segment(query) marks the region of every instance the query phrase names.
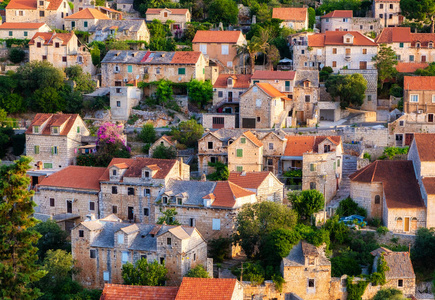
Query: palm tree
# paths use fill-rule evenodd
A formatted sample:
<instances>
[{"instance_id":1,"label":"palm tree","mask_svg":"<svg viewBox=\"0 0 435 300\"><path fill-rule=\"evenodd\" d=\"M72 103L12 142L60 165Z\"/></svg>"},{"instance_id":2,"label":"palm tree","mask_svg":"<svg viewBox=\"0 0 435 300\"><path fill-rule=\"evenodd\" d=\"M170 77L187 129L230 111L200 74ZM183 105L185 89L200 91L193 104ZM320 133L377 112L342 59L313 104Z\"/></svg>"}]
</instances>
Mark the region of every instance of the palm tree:
<instances>
[{"instance_id":1,"label":"palm tree","mask_svg":"<svg viewBox=\"0 0 435 300\"><path fill-rule=\"evenodd\" d=\"M251 75L254 71L255 67L255 60L257 56L257 53L261 50L259 45L257 39L253 38L253 39L247 42L246 44L242 45L235 45L236 49L237 49L237 53L234 59L238 58L242 59L243 63L243 67L245 71L245 75L246 74L245 63L246 59L246 55L248 55L250 59Z\"/></svg>"},{"instance_id":2,"label":"palm tree","mask_svg":"<svg viewBox=\"0 0 435 300\"><path fill-rule=\"evenodd\" d=\"M258 43L262 53L263 53L263 66L265 65L266 61L266 54L267 50L270 46L269 41L268 43L270 36L270 32L262 28L260 31L260 35L259 37L255 37L252 39L256 39Z\"/></svg>"},{"instance_id":3,"label":"palm tree","mask_svg":"<svg viewBox=\"0 0 435 300\"><path fill-rule=\"evenodd\" d=\"M280 58L280 53L278 49L275 45L269 45L267 52L268 68L272 68L277 65L281 57Z\"/></svg>"}]
</instances>

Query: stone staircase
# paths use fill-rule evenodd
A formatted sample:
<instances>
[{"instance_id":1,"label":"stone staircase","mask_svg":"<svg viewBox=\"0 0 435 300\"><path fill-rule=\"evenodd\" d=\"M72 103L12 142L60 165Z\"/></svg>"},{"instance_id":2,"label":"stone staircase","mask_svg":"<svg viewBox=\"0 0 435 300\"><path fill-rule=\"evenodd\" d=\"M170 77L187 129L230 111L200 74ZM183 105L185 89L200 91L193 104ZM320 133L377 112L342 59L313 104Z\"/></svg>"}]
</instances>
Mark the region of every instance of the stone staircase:
<instances>
[{"instance_id":1,"label":"stone staircase","mask_svg":"<svg viewBox=\"0 0 435 300\"><path fill-rule=\"evenodd\" d=\"M344 155L343 159L342 176L342 180L336 195L329 203L327 206L328 212L330 208L336 209L340 201L346 198L350 195L350 181L349 176L357 170L357 157L349 155Z\"/></svg>"}]
</instances>

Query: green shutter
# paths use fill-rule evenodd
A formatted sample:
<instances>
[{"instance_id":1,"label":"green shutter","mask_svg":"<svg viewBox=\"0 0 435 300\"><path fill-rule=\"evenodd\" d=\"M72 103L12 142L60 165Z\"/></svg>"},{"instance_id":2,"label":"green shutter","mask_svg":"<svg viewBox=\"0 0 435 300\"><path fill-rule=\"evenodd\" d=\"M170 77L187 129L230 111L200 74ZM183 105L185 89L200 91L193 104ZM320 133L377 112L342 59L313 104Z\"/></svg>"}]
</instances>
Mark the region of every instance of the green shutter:
<instances>
[{"instance_id":1,"label":"green shutter","mask_svg":"<svg viewBox=\"0 0 435 300\"><path fill-rule=\"evenodd\" d=\"M205 74L205 68L203 68L203 74Z\"/></svg>"},{"instance_id":2,"label":"green shutter","mask_svg":"<svg viewBox=\"0 0 435 300\"><path fill-rule=\"evenodd\" d=\"M178 68L178 75L185 75L185 68Z\"/></svg>"},{"instance_id":3,"label":"green shutter","mask_svg":"<svg viewBox=\"0 0 435 300\"><path fill-rule=\"evenodd\" d=\"M80 133L80 126L77 126L77 133Z\"/></svg>"},{"instance_id":4,"label":"green shutter","mask_svg":"<svg viewBox=\"0 0 435 300\"><path fill-rule=\"evenodd\" d=\"M24 36L27 37L28 36L28 32L26 31L24 31Z\"/></svg>"},{"instance_id":5,"label":"green shutter","mask_svg":"<svg viewBox=\"0 0 435 300\"><path fill-rule=\"evenodd\" d=\"M132 73L133 72L132 67L132 65L128 65L128 73Z\"/></svg>"},{"instance_id":6,"label":"green shutter","mask_svg":"<svg viewBox=\"0 0 435 300\"><path fill-rule=\"evenodd\" d=\"M246 143L246 138L241 138L241 143L244 144Z\"/></svg>"},{"instance_id":7,"label":"green shutter","mask_svg":"<svg viewBox=\"0 0 435 300\"><path fill-rule=\"evenodd\" d=\"M290 87L290 81L285 81L285 87Z\"/></svg>"},{"instance_id":8,"label":"green shutter","mask_svg":"<svg viewBox=\"0 0 435 300\"><path fill-rule=\"evenodd\" d=\"M340 167L340 159L338 159L337 162L337 167Z\"/></svg>"},{"instance_id":9,"label":"green shutter","mask_svg":"<svg viewBox=\"0 0 435 300\"><path fill-rule=\"evenodd\" d=\"M9 31L9 36L13 36L13 32L11 31Z\"/></svg>"},{"instance_id":10,"label":"green shutter","mask_svg":"<svg viewBox=\"0 0 435 300\"><path fill-rule=\"evenodd\" d=\"M35 154L39 154L39 146L35 145L34 148L34 152Z\"/></svg>"},{"instance_id":11,"label":"green shutter","mask_svg":"<svg viewBox=\"0 0 435 300\"><path fill-rule=\"evenodd\" d=\"M241 166L237 166L237 172L242 172L243 171L243 167Z\"/></svg>"},{"instance_id":12,"label":"green shutter","mask_svg":"<svg viewBox=\"0 0 435 300\"><path fill-rule=\"evenodd\" d=\"M243 149L237 149L237 157L243 157Z\"/></svg>"},{"instance_id":13,"label":"green shutter","mask_svg":"<svg viewBox=\"0 0 435 300\"><path fill-rule=\"evenodd\" d=\"M84 27L88 27L88 22L86 21L84 21Z\"/></svg>"},{"instance_id":14,"label":"green shutter","mask_svg":"<svg viewBox=\"0 0 435 300\"><path fill-rule=\"evenodd\" d=\"M333 164L333 168L335 171L336 167L336 162L334 162Z\"/></svg>"},{"instance_id":15,"label":"green shutter","mask_svg":"<svg viewBox=\"0 0 435 300\"><path fill-rule=\"evenodd\" d=\"M54 147L51 147L51 154L54 154Z\"/></svg>"},{"instance_id":16,"label":"green shutter","mask_svg":"<svg viewBox=\"0 0 435 300\"><path fill-rule=\"evenodd\" d=\"M43 166L44 169L51 169L52 167L52 163L44 163Z\"/></svg>"}]
</instances>

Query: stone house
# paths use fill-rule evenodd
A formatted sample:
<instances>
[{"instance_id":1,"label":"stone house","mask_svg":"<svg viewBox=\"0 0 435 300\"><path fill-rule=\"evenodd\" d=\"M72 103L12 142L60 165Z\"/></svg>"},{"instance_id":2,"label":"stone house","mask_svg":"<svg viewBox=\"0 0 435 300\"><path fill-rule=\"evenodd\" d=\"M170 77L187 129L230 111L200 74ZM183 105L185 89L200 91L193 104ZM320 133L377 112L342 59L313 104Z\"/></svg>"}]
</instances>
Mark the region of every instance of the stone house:
<instances>
[{"instance_id":1,"label":"stone house","mask_svg":"<svg viewBox=\"0 0 435 300\"><path fill-rule=\"evenodd\" d=\"M335 10L331 12L322 16L321 17L321 32L323 33L327 31L358 31L363 34L374 32L379 35L383 27L380 21L380 19L376 18L357 17L353 17L353 10Z\"/></svg>"},{"instance_id":2,"label":"stone house","mask_svg":"<svg viewBox=\"0 0 435 300\"><path fill-rule=\"evenodd\" d=\"M123 120L127 121L129 118L133 107L137 106L142 98L142 90L136 86L113 86L109 88L110 90L110 110L112 115L112 119L117 120Z\"/></svg>"},{"instance_id":3,"label":"stone house","mask_svg":"<svg viewBox=\"0 0 435 300\"><path fill-rule=\"evenodd\" d=\"M302 190L315 189L323 194L327 203L334 197L342 178L343 147L341 137L337 136L286 136L287 143L284 154L281 158L282 172L298 169L302 169Z\"/></svg>"},{"instance_id":4,"label":"stone house","mask_svg":"<svg viewBox=\"0 0 435 300\"><path fill-rule=\"evenodd\" d=\"M435 104L435 79L431 76L404 76L404 87L403 108L405 113L426 114L428 124L434 122Z\"/></svg>"},{"instance_id":5,"label":"stone house","mask_svg":"<svg viewBox=\"0 0 435 300\"><path fill-rule=\"evenodd\" d=\"M207 63L201 52L191 51L178 51L174 52L152 51L113 50L112 50L110 50L102 60L101 73L103 87L112 86L123 86L129 83L134 83L135 80L149 82L157 81L161 79L166 79L175 82L188 82L192 79L196 79L200 81L205 81L205 70Z\"/></svg>"},{"instance_id":6,"label":"stone house","mask_svg":"<svg viewBox=\"0 0 435 300\"><path fill-rule=\"evenodd\" d=\"M380 19L381 23L383 27L393 27L398 26L402 23L404 18L401 15L400 4L400 0L374 0L372 5L372 9L373 17Z\"/></svg>"},{"instance_id":7,"label":"stone house","mask_svg":"<svg viewBox=\"0 0 435 300\"><path fill-rule=\"evenodd\" d=\"M33 198L37 206L35 210L38 214L48 215L59 223L62 223L61 227L68 231L75 225L86 219L86 216L90 214L99 215L98 204L101 200L99 196L100 192L100 186L99 179L106 168L89 167L81 166L69 166L57 172L44 178L37 186L35 194Z\"/></svg>"},{"instance_id":8,"label":"stone house","mask_svg":"<svg viewBox=\"0 0 435 300\"><path fill-rule=\"evenodd\" d=\"M133 264L137 261L144 258L150 262L157 261L168 269L168 285L179 284L186 273L192 268L199 264L207 266L207 244L197 229L193 227L180 226L134 224L124 223L113 215L104 219L84 221L73 229L71 234L72 254L75 265L82 271L73 278L88 288L103 288L105 283L122 283L122 265L128 262Z\"/></svg>"},{"instance_id":9,"label":"stone house","mask_svg":"<svg viewBox=\"0 0 435 300\"><path fill-rule=\"evenodd\" d=\"M252 74L251 81L251 85L258 83L268 83L280 92L285 94L289 94L288 98L292 99L292 94L294 86L294 83L296 75L296 71L277 71L261 70L257 70Z\"/></svg>"},{"instance_id":10,"label":"stone house","mask_svg":"<svg viewBox=\"0 0 435 300\"><path fill-rule=\"evenodd\" d=\"M371 39L356 31L327 31L323 33L302 35L297 38L291 38L291 42L293 51L293 62L295 70L304 69L319 69L324 66L330 66L336 74L343 69L351 69L366 70L375 69L374 63L371 58L376 55L378 50L377 44Z\"/></svg>"},{"instance_id":11,"label":"stone house","mask_svg":"<svg viewBox=\"0 0 435 300\"><path fill-rule=\"evenodd\" d=\"M234 139L232 143L228 145L228 168L230 172L235 172L233 171L242 172L259 172L263 170L263 143L250 131L243 132L238 138Z\"/></svg>"},{"instance_id":12,"label":"stone house","mask_svg":"<svg viewBox=\"0 0 435 300\"><path fill-rule=\"evenodd\" d=\"M244 46L247 42L245 37L241 31L208 31L198 30L195 35L194 39L192 41L192 47L194 51L199 51L209 59L218 65L221 73L242 73L241 71L245 66L244 60L245 56L241 59L237 57L237 46Z\"/></svg>"},{"instance_id":13,"label":"stone house","mask_svg":"<svg viewBox=\"0 0 435 300\"><path fill-rule=\"evenodd\" d=\"M240 98L239 127L244 128L281 128L286 125L286 121L293 104L290 98L285 94L279 91L269 83L262 83L258 82L251 86Z\"/></svg>"},{"instance_id":14,"label":"stone house","mask_svg":"<svg viewBox=\"0 0 435 300\"><path fill-rule=\"evenodd\" d=\"M273 131L269 131L265 135L261 137L261 141L263 144L263 170L271 172L274 174L281 174L281 158L284 153L287 141L287 140L284 134L279 134L284 132Z\"/></svg>"},{"instance_id":15,"label":"stone house","mask_svg":"<svg viewBox=\"0 0 435 300\"><path fill-rule=\"evenodd\" d=\"M195 227L207 241L221 237L228 238L234 234L236 217L239 210L244 204L257 202L255 192L250 191L228 181L190 181L170 180L168 184L155 200L155 219L163 215L162 212L167 209L175 209L178 214L174 217L180 224Z\"/></svg>"},{"instance_id":16,"label":"stone house","mask_svg":"<svg viewBox=\"0 0 435 300\"><path fill-rule=\"evenodd\" d=\"M213 85L213 106L218 112L223 113L239 113L239 105L240 99L242 94L245 93L250 86L251 76L253 75L247 74L220 74L219 76Z\"/></svg>"},{"instance_id":17,"label":"stone house","mask_svg":"<svg viewBox=\"0 0 435 300\"><path fill-rule=\"evenodd\" d=\"M87 30L91 35L89 38L90 41L104 41L110 37L114 37L116 40L125 41L129 40L140 41L144 41L149 43L150 39L150 34L147 26L144 20L106 20L98 20L98 22Z\"/></svg>"},{"instance_id":18,"label":"stone house","mask_svg":"<svg viewBox=\"0 0 435 300\"><path fill-rule=\"evenodd\" d=\"M90 133L82 119L78 114L49 114L37 113L26 132L26 155L33 159L34 165L37 169L61 169L73 164L76 155L76 150L81 144L82 137L89 136Z\"/></svg>"},{"instance_id":19,"label":"stone house","mask_svg":"<svg viewBox=\"0 0 435 300\"><path fill-rule=\"evenodd\" d=\"M27 23L45 23L52 28L63 29L63 18L71 14L71 10L67 0L60 0L56 1L52 0L11 0L5 8L6 14L6 18L8 22Z\"/></svg>"},{"instance_id":20,"label":"stone house","mask_svg":"<svg viewBox=\"0 0 435 300\"><path fill-rule=\"evenodd\" d=\"M283 8L273 8L272 13L272 18L274 18L282 20L281 26L296 30L296 31L304 29L308 29L309 27L308 8L287 7Z\"/></svg>"},{"instance_id":21,"label":"stone house","mask_svg":"<svg viewBox=\"0 0 435 300\"><path fill-rule=\"evenodd\" d=\"M368 214L368 218L378 218L382 220L384 225L391 231L399 233L415 233L419 227L426 227L426 208L414 169L413 162L409 160L407 161L376 161L349 176L351 181L350 190L350 197L362 207L366 209Z\"/></svg>"},{"instance_id":22,"label":"stone house","mask_svg":"<svg viewBox=\"0 0 435 300\"><path fill-rule=\"evenodd\" d=\"M57 68L64 69L71 66L80 65L84 72L90 73L91 75L95 73L95 67L92 63L91 55L85 46L79 46L79 41L73 31L69 33L61 33L51 32L47 33L39 32L32 37L29 43L29 61L47 61Z\"/></svg>"},{"instance_id":23,"label":"stone house","mask_svg":"<svg viewBox=\"0 0 435 300\"><path fill-rule=\"evenodd\" d=\"M38 32L47 32L51 31L50 27L44 23L21 23L7 22L0 25L0 39L9 39L13 38L18 39L28 39L33 36Z\"/></svg>"},{"instance_id":24,"label":"stone house","mask_svg":"<svg viewBox=\"0 0 435 300\"><path fill-rule=\"evenodd\" d=\"M397 60L401 62L421 63L435 61L434 47L435 39L435 33L412 33L410 27L393 27L391 28L384 28L381 33L376 39L375 42L380 45L385 44L390 47L395 51Z\"/></svg>"},{"instance_id":25,"label":"stone house","mask_svg":"<svg viewBox=\"0 0 435 300\"><path fill-rule=\"evenodd\" d=\"M201 122L202 126L206 129L219 129L223 128L230 129L238 128L238 114L232 113L222 113L216 112L218 113L205 113L201 114ZM233 108L224 107L226 108L222 108L222 110L227 110Z\"/></svg>"},{"instance_id":26,"label":"stone house","mask_svg":"<svg viewBox=\"0 0 435 300\"><path fill-rule=\"evenodd\" d=\"M159 146L162 145L166 147L170 147L174 149L176 152L176 149L177 141L172 139L172 137L165 134L159 138L150 146L149 151L149 157L152 157L153 155L154 150Z\"/></svg>"},{"instance_id":27,"label":"stone house","mask_svg":"<svg viewBox=\"0 0 435 300\"><path fill-rule=\"evenodd\" d=\"M435 133L435 124L432 116L428 116L431 114L425 113L408 113L401 116L393 122L388 123L388 145L398 147L411 146L415 133Z\"/></svg>"},{"instance_id":28,"label":"stone house","mask_svg":"<svg viewBox=\"0 0 435 300\"><path fill-rule=\"evenodd\" d=\"M65 30L69 30L88 31L91 27L96 25L100 20L111 20L108 16L97 9L93 8L86 8L75 13L64 18L64 26Z\"/></svg>"},{"instance_id":29,"label":"stone house","mask_svg":"<svg viewBox=\"0 0 435 300\"><path fill-rule=\"evenodd\" d=\"M175 37L180 37L187 28L187 23L191 22L191 12L187 9L165 8L148 8L146 12L146 21L151 22L156 19L160 21L164 24L168 21L172 21L170 25L170 29L172 33Z\"/></svg>"},{"instance_id":30,"label":"stone house","mask_svg":"<svg viewBox=\"0 0 435 300\"><path fill-rule=\"evenodd\" d=\"M113 158L104 174L100 177L101 191L103 201L100 202L100 216L103 218L111 214L114 214L123 220L127 220L131 222L136 222L153 224L155 220L153 204L156 198L168 183L169 179L190 180L190 169L188 165L174 159L135 158L133 159Z\"/></svg>"},{"instance_id":31,"label":"stone house","mask_svg":"<svg viewBox=\"0 0 435 300\"><path fill-rule=\"evenodd\" d=\"M275 202L282 203L284 198L284 185L272 172L266 171L260 172L231 172L229 176L228 181L233 183L245 189L255 192L256 194L257 201L261 202L264 201L271 201Z\"/></svg>"}]
</instances>

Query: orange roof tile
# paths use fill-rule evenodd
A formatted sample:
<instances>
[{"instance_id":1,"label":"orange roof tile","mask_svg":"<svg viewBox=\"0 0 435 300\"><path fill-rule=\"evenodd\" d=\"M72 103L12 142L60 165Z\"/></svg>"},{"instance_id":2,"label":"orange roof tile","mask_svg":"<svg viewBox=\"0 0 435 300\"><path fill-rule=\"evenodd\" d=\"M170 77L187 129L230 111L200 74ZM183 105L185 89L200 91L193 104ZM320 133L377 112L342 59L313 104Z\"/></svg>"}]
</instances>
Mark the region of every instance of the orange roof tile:
<instances>
[{"instance_id":1,"label":"orange roof tile","mask_svg":"<svg viewBox=\"0 0 435 300\"><path fill-rule=\"evenodd\" d=\"M44 23L27 23L11 22L7 22L0 25L0 30L4 30L25 29L38 29L46 24Z\"/></svg>"},{"instance_id":2,"label":"orange roof tile","mask_svg":"<svg viewBox=\"0 0 435 300\"><path fill-rule=\"evenodd\" d=\"M379 44L386 43L388 43L411 42L411 32L410 27L387 27L382 30L382 31L379 36L375 39L375 42Z\"/></svg>"},{"instance_id":3,"label":"orange roof tile","mask_svg":"<svg viewBox=\"0 0 435 300\"><path fill-rule=\"evenodd\" d=\"M178 287L166 286L137 286L129 285L111 284L105 283L103 291L100 300L118 300L123 299L138 300L142 299L151 300L174 300L176 296L178 291Z\"/></svg>"},{"instance_id":4,"label":"orange roof tile","mask_svg":"<svg viewBox=\"0 0 435 300\"><path fill-rule=\"evenodd\" d=\"M106 169L106 168L95 167L77 166L69 166L43 179L38 185L40 187L44 186L51 187L58 187L71 188L91 190L99 191L100 189L99 179Z\"/></svg>"},{"instance_id":5,"label":"orange roof tile","mask_svg":"<svg viewBox=\"0 0 435 300\"><path fill-rule=\"evenodd\" d=\"M316 153L318 150L318 145L326 139L330 140L330 141L336 145L339 145L341 142L341 136L286 136L287 142L286 147L284 152L284 156L303 156L304 153Z\"/></svg>"},{"instance_id":6,"label":"orange roof tile","mask_svg":"<svg viewBox=\"0 0 435 300\"><path fill-rule=\"evenodd\" d=\"M373 41L359 32L355 31L326 31L328 32L311 35L308 36L308 46L315 47L323 47L327 45L335 45L340 46L338 45L361 46L377 46L377 44ZM348 44L344 43L344 35L350 34L354 37L352 44Z\"/></svg>"},{"instance_id":7,"label":"orange roof tile","mask_svg":"<svg viewBox=\"0 0 435 300\"><path fill-rule=\"evenodd\" d=\"M233 208L236 203L236 199L247 196L254 195L255 193L245 189L231 182L227 181L220 181L216 183L215 190L214 188L213 192L215 199L212 204L212 207L222 207Z\"/></svg>"},{"instance_id":8,"label":"orange roof tile","mask_svg":"<svg viewBox=\"0 0 435 300\"><path fill-rule=\"evenodd\" d=\"M11 0L7 6L6 5L6 10L9 9L21 9L36 10L37 8L37 1L35 0Z\"/></svg>"},{"instance_id":9,"label":"orange roof tile","mask_svg":"<svg viewBox=\"0 0 435 300\"><path fill-rule=\"evenodd\" d=\"M125 163L117 163L119 164L114 164L114 166L118 167L120 169L127 169L128 167L129 166Z\"/></svg>"},{"instance_id":10,"label":"orange roof tile","mask_svg":"<svg viewBox=\"0 0 435 300\"><path fill-rule=\"evenodd\" d=\"M122 14L122 12L111 8L110 7L106 7L100 6L98 8L99 10L103 10L115 13Z\"/></svg>"},{"instance_id":11,"label":"orange roof tile","mask_svg":"<svg viewBox=\"0 0 435 300\"><path fill-rule=\"evenodd\" d=\"M229 176L228 181L229 181L243 188L250 189L258 189L259 187L269 175L273 174L272 173L268 171L264 171L260 172L244 172L246 173L238 172L231 172Z\"/></svg>"},{"instance_id":12,"label":"orange roof tile","mask_svg":"<svg viewBox=\"0 0 435 300\"><path fill-rule=\"evenodd\" d=\"M227 82L229 77L233 77L233 88L248 89L250 85L251 76L253 76L249 74L220 74L213 86L215 88L227 88Z\"/></svg>"},{"instance_id":13,"label":"orange roof tile","mask_svg":"<svg viewBox=\"0 0 435 300\"><path fill-rule=\"evenodd\" d=\"M353 11L351 10L335 10L331 12L320 17L323 18L353 18Z\"/></svg>"},{"instance_id":14,"label":"orange roof tile","mask_svg":"<svg viewBox=\"0 0 435 300\"><path fill-rule=\"evenodd\" d=\"M197 51L176 51L171 61L172 64L196 64L201 56L201 52Z\"/></svg>"},{"instance_id":15,"label":"orange roof tile","mask_svg":"<svg viewBox=\"0 0 435 300\"><path fill-rule=\"evenodd\" d=\"M425 90L430 91L434 91L435 89L435 76L404 76L404 88L405 90L414 91L421 91Z\"/></svg>"},{"instance_id":16,"label":"orange roof tile","mask_svg":"<svg viewBox=\"0 0 435 300\"><path fill-rule=\"evenodd\" d=\"M208 300L215 300L232 299L232 296L236 287L237 281L236 279L212 278L194 278L184 277L177 293L176 300L191 300L195 299Z\"/></svg>"},{"instance_id":17,"label":"orange roof tile","mask_svg":"<svg viewBox=\"0 0 435 300\"><path fill-rule=\"evenodd\" d=\"M29 46L34 44L36 38L41 38L44 40L43 44L46 45L52 45L55 38L60 39L63 41L63 45L67 45L68 43L74 35L74 32L67 33L63 33L49 32L48 33L42 32L37 32L32 38L29 42Z\"/></svg>"},{"instance_id":18,"label":"orange roof tile","mask_svg":"<svg viewBox=\"0 0 435 300\"><path fill-rule=\"evenodd\" d=\"M417 147L418 152L420 160L421 161L435 161L435 134L431 133L415 133L414 136L414 140Z\"/></svg>"},{"instance_id":19,"label":"orange roof tile","mask_svg":"<svg viewBox=\"0 0 435 300\"><path fill-rule=\"evenodd\" d=\"M304 21L308 19L308 13L307 8L301 8L290 7L286 8L273 8L272 18L280 19L285 21L289 20L300 21Z\"/></svg>"},{"instance_id":20,"label":"orange roof tile","mask_svg":"<svg viewBox=\"0 0 435 300\"><path fill-rule=\"evenodd\" d=\"M233 44L237 43L242 33L241 31L208 31L198 30L195 35L194 40L193 38L192 43L229 43Z\"/></svg>"},{"instance_id":21,"label":"orange roof tile","mask_svg":"<svg viewBox=\"0 0 435 300\"><path fill-rule=\"evenodd\" d=\"M396 66L396 70L400 73L413 73L418 69L423 69L430 65L426 62L416 63L418 62L398 62L398 63Z\"/></svg>"},{"instance_id":22,"label":"orange roof tile","mask_svg":"<svg viewBox=\"0 0 435 300\"><path fill-rule=\"evenodd\" d=\"M263 146L263 144L251 131L247 131L242 134L257 146L259 147Z\"/></svg>"},{"instance_id":23,"label":"orange roof tile","mask_svg":"<svg viewBox=\"0 0 435 300\"><path fill-rule=\"evenodd\" d=\"M65 17L64 19L95 19L110 20L110 18L108 16L97 9L91 8L87 8Z\"/></svg>"},{"instance_id":24,"label":"orange roof tile","mask_svg":"<svg viewBox=\"0 0 435 300\"><path fill-rule=\"evenodd\" d=\"M47 6L47 10L57 10L59 8L63 1L61 0L49 0L49 5Z\"/></svg>"},{"instance_id":25,"label":"orange roof tile","mask_svg":"<svg viewBox=\"0 0 435 300\"><path fill-rule=\"evenodd\" d=\"M422 179L425 190L428 195L435 195L435 177L427 177Z\"/></svg>"},{"instance_id":26,"label":"orange roof tile","mask_svg":"<svg viewBox=\"0 0 435 300\"><path fill-rule=\"evenodd\" d=\"M280 92L274 87L271 84L267 83L256 83L256 85L268 95L273 98L277 98L277 97L281 98L282 97L286 97L286 95Z\"/></svg>"},{"instance_id":27,"label":"orange roof tile","mask_svg":"<svg viewBox=\"0 0 435 300\"><path fill-rule=\"evenodd\" d=\"M185 15L188 11L188 9L184 9L162 8L148 8L146 12L147 16L149 14L161 14L159 13L163 10L167 10L171 12L171 14L178 15Z\"/></svg>"},{"instance_id":28,"label":"orange roof tile","mask_svg":"<svg viewBox=\"0 0 435 300\"><path fill-rule=\"evenodd\" d=\"M420 47L424 48L428 47L429 43L432 42L430 43L435 43L435 33L411 33L411 47L415 47L417 42L420 42ZM433 48L433 44L432 45Z\"/></svg>"},{"instance_id":29,"label":"orange roof tile","mask_svg":"<svg viewBox=\"0 0 435 300\"><path fill-rule=\"evenodd\" d=\"M256 70L252 76L251 80L257 80L255 79L264 80L294 80L296 73L296 71L280 71Z\"/></svg>"},{"instance_id":30,"label":"orange roof tile","mask_svg":"<svg viewBox=\"0 0 435 300\"><path fill-rule=\"evenodd\" d=\"M67 135L71 129L75 121L79 114L49 114L37 113L32 122L26 132L26 134L33 134L33 126L39 126L43 124L43 123L47 121L46 125L44 126L43 131L38 134L42 135L51 135L51 126L60 126L65 124L63 129L59 135Z\"/></svg>"}]
</instances>

